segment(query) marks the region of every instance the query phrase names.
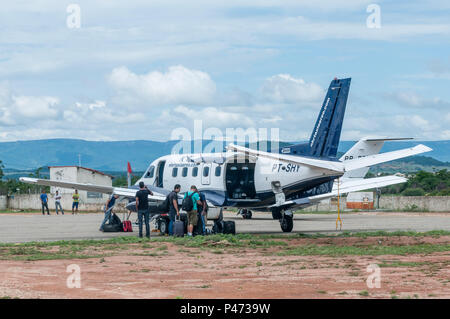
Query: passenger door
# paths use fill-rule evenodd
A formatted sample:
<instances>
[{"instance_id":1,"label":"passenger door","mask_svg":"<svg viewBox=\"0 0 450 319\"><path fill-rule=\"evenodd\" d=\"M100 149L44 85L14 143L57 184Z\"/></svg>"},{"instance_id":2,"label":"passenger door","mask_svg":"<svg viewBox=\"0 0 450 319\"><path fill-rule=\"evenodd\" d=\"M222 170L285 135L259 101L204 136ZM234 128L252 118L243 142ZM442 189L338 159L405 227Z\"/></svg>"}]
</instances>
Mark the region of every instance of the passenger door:
<instances>
[{"instance_id":1,"label":"passenger door","mask_svg":"<svg viewBox=\"0 0 450 319\"><path fill-rule=\"evenodd\" d=\"M201 174L201 179L202 185L210 185L211 179L211 167L212 167L211 163L207 164L203 164L202 167Z\"/></svg>"}]
</instances>

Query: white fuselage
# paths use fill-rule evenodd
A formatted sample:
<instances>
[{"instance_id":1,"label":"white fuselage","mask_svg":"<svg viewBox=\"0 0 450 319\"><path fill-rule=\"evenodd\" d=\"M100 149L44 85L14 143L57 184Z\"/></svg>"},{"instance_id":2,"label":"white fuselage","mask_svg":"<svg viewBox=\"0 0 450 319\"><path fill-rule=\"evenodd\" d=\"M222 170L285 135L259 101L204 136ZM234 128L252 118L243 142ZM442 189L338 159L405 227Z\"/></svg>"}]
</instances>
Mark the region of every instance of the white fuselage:
<instances>
[{"instance_id":1,"label":"white fuselage","mask_svg":"<svg viewBox=\"0 0 450 319\"><path fill-rule=\"evenodd\" d=\"M252 206L256 207L269 205L275 202L272 183L279 182L283 191L287 195L297 193L317 185L322 181L331 179L337 173L326 170L277 161L272 159L245 157L236 153L226 152L227 153L169 155L161 157L151 163L149 167L140 180L146 184L171 190L176 184L180 184L182 193L190 189L191 185L196 185L198 189L206 194L208 200L212 200L217 205L244 207Z\"/></svg>"}]
</instances>

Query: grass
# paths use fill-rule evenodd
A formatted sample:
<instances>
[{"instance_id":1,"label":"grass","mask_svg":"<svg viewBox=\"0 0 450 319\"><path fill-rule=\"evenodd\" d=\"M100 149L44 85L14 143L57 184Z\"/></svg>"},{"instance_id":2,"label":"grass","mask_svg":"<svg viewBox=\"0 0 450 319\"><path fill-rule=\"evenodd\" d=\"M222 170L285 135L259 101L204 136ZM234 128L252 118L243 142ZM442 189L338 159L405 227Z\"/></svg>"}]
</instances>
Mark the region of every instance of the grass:
<instances>
[{"instance_id":1,"label":"grass","mask_svg":"<svg viewBox=\"0 0 450 319\"><path fill-rule=\"evenodd\" d=\"M290 247L276 253L279 256L306 256L319 255L334 256L355 255L359 256L368 255L372 256L383 255L396 255L419 254L423 254L437 252L450 251L450 244L439 244L435 245L427 244L416 244L418 245L398 246L378 246L373 245L367 246L344 246L328 245L324 246L314 245L309 245L298 247Z\"/></svg>"},{"instance_id":2,"label":"grass","mask_svg":"<svg viewBox=\"0 0 450 319\"><path fill-rule=\"evenodd\" d=\"M358 293L358 294L362 296L369 296L369 292L365 290L362 291Z\"/></svg>"},{"instance_id":3,"label":"grass","mask_svg":"<svg viewBox=\"0 0 450 319\"><path fill-rule=\"evenodd\" d=\"M136 237L119 237L101 240L74 240L47 242L32 242L16 244L10 243L0 244L0 259L7 260L36 260L102 258L110 256L121 250L129 249L130 245L137 244L135 249L144 249L155 248L154 253L149 251L130 253L133 255L154 257L163 255L157 253L168 253L168 242L180 247L177 252L187 252L192 253L191 248L207 249L214 254L223 254L231 251L227 249L259 249L265 254L284 256L295 255L301 256L314 255L340 256L347 255L401 255L450 251L450 244L421 244L398 246L372 245L362 246L346 246L334 245L330 243L321 245L307 245L299 246L289 245L289 241L301 238L323 238L358 237L362 238L373 237L390 237L395 236L424 237L428 236L437 237L450 235L450 231L411 232L413 231L391 232L378 231L380 232L368 232L356 233L344 232L337 235L312 234L268 235L255 235L249 234L197 236L193 238L183 237L159 237L150 239L143 239ZM381 264L382 267L420 266L420 263L409 263L393 262ZM258 262L257 266L263 265Z\"/></svg>"}]
</instances>

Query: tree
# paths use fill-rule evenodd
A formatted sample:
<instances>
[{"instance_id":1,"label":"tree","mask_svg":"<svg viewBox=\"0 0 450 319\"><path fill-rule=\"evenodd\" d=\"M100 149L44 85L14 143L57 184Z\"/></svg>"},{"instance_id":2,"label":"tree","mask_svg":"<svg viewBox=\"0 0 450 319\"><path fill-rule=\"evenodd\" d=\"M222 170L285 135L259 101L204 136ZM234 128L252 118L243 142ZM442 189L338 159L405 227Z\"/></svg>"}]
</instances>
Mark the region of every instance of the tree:
<instances>
[{"instance_id":1,"label":"tree","mask_svg":"<svg viewBox=\"0 0 450 319\"><path fill-rule=\"evenodd\" d=\"M3 170L4 166L2 162L2 160L0 160L0 181L4 175Z\"/></svg>"}]
</instances>

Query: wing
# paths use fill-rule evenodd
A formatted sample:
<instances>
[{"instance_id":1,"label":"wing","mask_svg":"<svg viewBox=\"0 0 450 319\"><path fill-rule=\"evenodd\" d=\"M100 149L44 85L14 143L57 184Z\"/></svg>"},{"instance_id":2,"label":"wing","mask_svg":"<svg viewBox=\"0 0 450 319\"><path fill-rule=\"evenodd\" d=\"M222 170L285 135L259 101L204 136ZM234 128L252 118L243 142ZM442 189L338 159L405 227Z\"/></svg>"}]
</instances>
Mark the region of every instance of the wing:
<instances>
[{"instance_id":1,"label":"wing","mask_svg":"<svg viewBox=\"0 0 450 319\"><path fill-rule=\"evenodd\" d=\"M261 151L255 150L232 144L229 144L227 149L248 155L259 157L267 158L284 162L297 164L304 165L311 167L325 169L336 172L343 173L344 171L344 166L341 162L333 161L328 161L309 158L300 156L288 155L277 153L272 153Z\"/></svg>"},{"instance_id":2,"label":"wing","mask_svg":"<svg viewBox=\"0 0 450 319\"><path fill-rule=\"evenodd\" d=\"M390 176L386 176L373 178L350 180L352 179L347 179L341 182L339 186L339 194L345 194L351 192L360 191L369 189L374 188L378 188L396 184L403 183L407 181L407 179L399 176L392 175ZM325 199L331 198L337 196L338 194L337 188L333 188L333 190L329 193L318 195L308 197L299 199L286 201L282 206L284 208L290 208L297 207L299 208L309 206L317 203ZM274 205L270 207L276 207Z\"/></svg>"},{"instance_id":3,"label":"wing","mask_svg":"<svg viewBox=\"0 0 450 319\"><path fill-rule=\"evenodd\" d=\"M43 179L32 178L26 177L22 177L18 179L22 182L30 184L47 186L51 186L63 188L83 190L85 191L102 193L109 194L116 194L123 197L131 198L135 198L136 190L137 189L107 186L91 184L79 183L72 182ZM163 192L154 191L152 188L153 195L149 196L149 200L159 201L163 201L166 197Z\"/></svg>"}]
</instances>

